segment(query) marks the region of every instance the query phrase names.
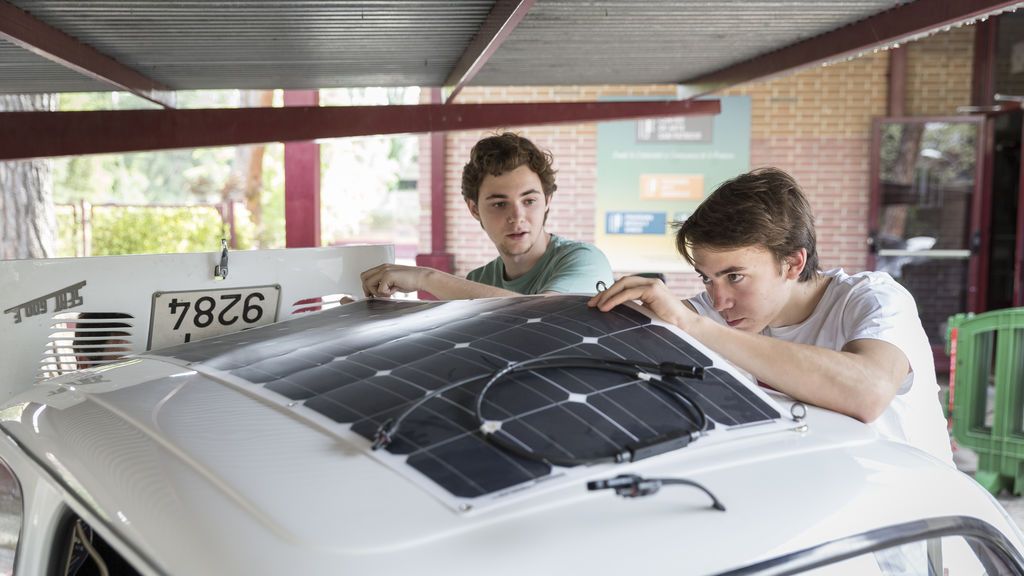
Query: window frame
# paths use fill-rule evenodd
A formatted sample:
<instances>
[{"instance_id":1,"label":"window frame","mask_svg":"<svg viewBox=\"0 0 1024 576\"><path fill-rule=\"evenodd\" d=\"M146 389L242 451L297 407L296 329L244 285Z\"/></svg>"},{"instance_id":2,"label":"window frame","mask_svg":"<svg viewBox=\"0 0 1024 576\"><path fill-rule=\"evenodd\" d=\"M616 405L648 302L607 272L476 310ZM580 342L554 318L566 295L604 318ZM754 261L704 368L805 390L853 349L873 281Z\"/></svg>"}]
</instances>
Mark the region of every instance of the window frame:
<instances>
[{"instance_id":1,"label":"window frame","mask_svg":"<svg viewBox=\"0 0 1024 576\"><path fill-rule=\"evenodd\" d=\"M987 522L976 518L961 516L949 516L920 520L886 527L831 541L781 556L717 574L718 576L763 575L779 576L799 573L826 566L865 554L910 543L951 536L964 538L977 554L976 544L982 544L1002 562L1015 570L1016 576L1024 576L1024 557L1003 533Z\"/></svg>"}]
</instances>

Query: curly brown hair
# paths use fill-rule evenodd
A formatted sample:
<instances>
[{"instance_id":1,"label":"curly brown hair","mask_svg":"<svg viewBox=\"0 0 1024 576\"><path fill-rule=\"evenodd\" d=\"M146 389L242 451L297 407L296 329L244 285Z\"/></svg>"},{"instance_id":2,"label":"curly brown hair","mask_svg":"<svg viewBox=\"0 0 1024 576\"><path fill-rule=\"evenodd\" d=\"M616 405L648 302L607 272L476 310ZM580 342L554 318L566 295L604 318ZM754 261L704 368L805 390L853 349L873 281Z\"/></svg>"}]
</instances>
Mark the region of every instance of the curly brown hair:
<instances>
[{"instance_id":1,"label":"curly brown hair","mask_svg":"<svg viewBox=\"0 0 1024 576\"><path fill-rule=\"evenodd\" d=\"M462 194L466 200L477 202L481 183L487 175L498 176L526 164L540 179L544 195L548 198L556 191L555 171L552 167L553 157L549 151L542 150L526 138L512 132L506 132L482 139L473 146L470 155L470 160L464 167L462 177Z\"/></svg>"},{"instance_id":2,"label":"curly brown hair","mask_svg":"<svg viewBox=\"0 0 1024 576\"><path fill-rule=\"evenodd\" d=\"M722 183L697 209L687 220L677 224L676 247L682 256L693 266L692 246L728 250L759 245L771 252L780 263L788 256L803 248L807 251L806 264L799 277L801 283L818 275L818 260L814 219L808 200L794 178L780 169L768 167L754 170Z\"/></svg>"}]
</instances>

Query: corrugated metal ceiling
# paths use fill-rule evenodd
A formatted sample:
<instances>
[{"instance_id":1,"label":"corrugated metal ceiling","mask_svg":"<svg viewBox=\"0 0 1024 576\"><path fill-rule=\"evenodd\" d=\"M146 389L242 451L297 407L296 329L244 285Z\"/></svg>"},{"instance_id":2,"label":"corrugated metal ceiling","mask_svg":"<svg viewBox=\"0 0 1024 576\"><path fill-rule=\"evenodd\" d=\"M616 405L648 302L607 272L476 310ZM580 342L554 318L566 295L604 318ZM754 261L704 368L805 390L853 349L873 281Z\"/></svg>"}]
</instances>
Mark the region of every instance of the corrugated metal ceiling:
<instances>
[{"instance_id":1,"label":"corrugated metal ceiling","mask_svg":"<svg viewBox=\"0 0 1024 576\"><path fill-rule=\"evenodd\" d=\"M14 0L12 4L171 89L236 88L317 88L359 86L441 86L494 7L493 0L429 1L196 1L134 0L130 1ZM638 83L672 83L760 55L878 13L903 3L897 0L772 1L764 0L678 1L665 0L539 0L471 84L478 85L540 85ZM0 40L0 93L100 90L108 87Z\"/></svg>"},{"instance_id":2,"label":"corrugated metal ceiling","mask_svg":"<svg viewBox=\"0 0 1024 576\"><path fill-rule=\"evenodd\" d=\"M769 1L735 0L700 1L648 0L638 1L540 0L475 80L479 85L530 84L540 85L677 83L827 32L905 3L897 0L819 1Z\"/></svg>"},{"instance_id":3,"label":"corrugated metal ceiling","mask_svg":"<svg viewBox=\"0 0 1024 576\"><path fill-rule=\"evenodd\" d=\"M104 91L112 89L109 85L90 78L5 41L0 40L0 93L34 93L90 91Z\"/></svg>"}]
</instances>

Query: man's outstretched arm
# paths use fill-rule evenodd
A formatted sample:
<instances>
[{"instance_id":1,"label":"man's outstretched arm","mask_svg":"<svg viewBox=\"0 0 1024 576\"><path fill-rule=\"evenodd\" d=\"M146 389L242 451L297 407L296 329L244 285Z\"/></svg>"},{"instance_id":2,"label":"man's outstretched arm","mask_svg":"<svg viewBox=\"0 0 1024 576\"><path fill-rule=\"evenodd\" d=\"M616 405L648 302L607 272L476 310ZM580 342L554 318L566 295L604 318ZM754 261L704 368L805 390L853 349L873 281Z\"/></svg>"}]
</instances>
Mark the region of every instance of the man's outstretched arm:
<instances>
[{"instance_id":1,"label":"man's outstretched arm","mask_svg":"<svg viewBox=\"0 0 1024 576\"><path fill-rule=\"evenodd\" d=\"M469 299L520 295L514 292L475 282L430 268L392 264L383 264L362 272L361 277L364 295L368 296L389 298L397 292L427 291L442 300Z\"/></svg>"},{"instance_id":2,"label":"man's outstretched arm","mask_svg":"<svg viewBox=\"0 0 1024 576\"><path fill-rule=\"evenodd\" d=\"M629 300L639 300L662 320L676 325L728 360L770 386L798 400L839 412L866 422L874 421L886 410L909 371L909 362L904 352L894 345L880 340L864 339L851 341L840 351L809 345L788 342L758 334L753 334L725 326L697 314L673 296L661 282L643 278L626 277L590 300L590 304L604 311Z\"/></svg>"}]
</instances>

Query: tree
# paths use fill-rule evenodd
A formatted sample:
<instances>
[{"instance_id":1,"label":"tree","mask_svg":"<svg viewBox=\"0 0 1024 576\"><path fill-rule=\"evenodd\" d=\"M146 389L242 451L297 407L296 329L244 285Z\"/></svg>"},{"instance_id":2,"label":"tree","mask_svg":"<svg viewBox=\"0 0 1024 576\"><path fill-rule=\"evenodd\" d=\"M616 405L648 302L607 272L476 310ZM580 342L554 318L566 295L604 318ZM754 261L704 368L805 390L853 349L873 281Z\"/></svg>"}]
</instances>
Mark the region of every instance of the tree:
<instances>
[{"instance_id":1,"label":"tree","mask_svg":"<svg viewBox=\"0 0 1024 576\"><path fill-rule=\"evenodd\" d=\"M46 258L52 256L54 248L55 218L53 200L53 186L50 162L46 159L0 162L0 259ZM15 95L0 94L0 111L55 111L56 97L50 94Z\"/></svg>"},{"instance_id":2,"label":"tree","mask_svg":"<svg viewBox=\"0 0 1024 576\"><path fill-rule=\"evenodd\" d=\"M237 146L229 175L221 193L221 202L243 201L247 208L261 246L264 235L262 213L261 194L263 187L263 160L266 147L262 145ZM273 106L273 91L267 90L263 91L247 90L240 93L240 106L246 108Z\"/></svg>"}]
</instances>

